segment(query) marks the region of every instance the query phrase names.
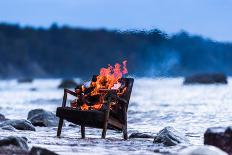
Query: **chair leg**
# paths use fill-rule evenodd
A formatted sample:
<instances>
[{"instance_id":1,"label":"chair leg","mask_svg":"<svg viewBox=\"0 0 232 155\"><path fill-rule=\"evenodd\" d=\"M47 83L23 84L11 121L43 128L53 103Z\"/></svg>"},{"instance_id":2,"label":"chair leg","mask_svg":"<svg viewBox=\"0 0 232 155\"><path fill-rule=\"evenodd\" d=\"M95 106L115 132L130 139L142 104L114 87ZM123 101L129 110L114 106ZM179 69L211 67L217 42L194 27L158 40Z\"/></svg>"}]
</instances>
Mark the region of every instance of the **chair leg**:
<instances>
[{"instance_id":1,"label":"chair leg","mask_svg":"<svg viewBox=\"0 0 232 155\"><path fill-rule=\"evenodd\" d=\"M123 129L123 136L124 140L127 140L128 138L127 129L127 125L125 125Z\"/></svg>"},{"instance_id":2,"label":"chair leg","mask_svg":"<svg viewBox=\"0 0 232 155\"><path fill-rule=\"evenodd\" d=\"M81 125L81 136L83 140L85 137L85 126Z\"/></svg>"},{"instance_id":3,"label":"chair leg","mask_svg":"<svg viewBox=\"0 0 232 155\"><path fill-rule=\"evenodd\" d=\"M102 133L102 139L105 139L106 138L106 134L108 122L105 122L104 125Z\"/></svg>"},{"instance_id":4,"label":"chair leg","mask_svg":"<svg viewBox=\"0 0 232 155\"><path fill-rule=\"evenodd\" d=\"M102 135L102 139L105 139L106 137L106 133L108 125L109 116L110 110L110 104L108 101L107 105L107 109L105 113L104 121Z\"/></svg>"},{"instance_id":5,"label":"chair leg","mask_svg":"<svg viewBox=\"0 0 232 155\"><path fill-rule=\"evenodd\" d=\"M57 132L57 137L60 137L63 124L63 119L61 118L60 117L59 122Z\"/></svg>"}]
</instances>

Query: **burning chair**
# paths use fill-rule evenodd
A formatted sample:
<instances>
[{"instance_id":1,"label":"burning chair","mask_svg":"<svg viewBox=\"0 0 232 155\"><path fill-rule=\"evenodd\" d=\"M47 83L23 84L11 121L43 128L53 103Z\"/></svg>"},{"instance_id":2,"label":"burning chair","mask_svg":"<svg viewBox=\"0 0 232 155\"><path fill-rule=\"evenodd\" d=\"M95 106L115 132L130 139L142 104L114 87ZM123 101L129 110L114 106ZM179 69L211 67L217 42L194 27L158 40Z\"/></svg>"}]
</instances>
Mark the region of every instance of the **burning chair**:
<instances>
[{"instance_id":1,"label":"burning chair","mask_svg":"<svg viewBox=\"0 0 232 155\"><path fill-rule=\"evenodd\" d=\"M105 138L107 129L122 131L124 139L128 139L127 130L127 111L130 97L132 90L134 79L130 78L122 78L123 74L127 73L124 62L124 69L122 72L119 64L116 64L114 68L110 66L106 69L104 68L100 70L100 75L94 76L91 82L91 87L87 89L82 87L76 92L66 89L64 89L64 93L62 107L57 107L56 115L60 118L57 133L58 138L61 134L62 127L64 119L68 121L81 126L81 137L85 139L85 127L99 128L103 129L102 134L102 138ZM66 107L67 95L68 94L75 96L79 98L77 102L70 107Z\"/></svg>"}]
</instances>

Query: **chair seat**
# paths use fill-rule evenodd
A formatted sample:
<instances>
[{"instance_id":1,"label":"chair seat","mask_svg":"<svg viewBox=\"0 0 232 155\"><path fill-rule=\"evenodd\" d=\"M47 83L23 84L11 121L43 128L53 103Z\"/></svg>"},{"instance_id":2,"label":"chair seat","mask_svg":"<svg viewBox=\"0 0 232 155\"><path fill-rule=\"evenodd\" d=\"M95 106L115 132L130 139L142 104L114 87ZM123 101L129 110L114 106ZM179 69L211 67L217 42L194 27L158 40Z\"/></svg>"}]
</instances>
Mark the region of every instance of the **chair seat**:
<instances>
[{"instance_id":1,"label":"chair seat","mask_svg":"<svg viewBox=\"0 0 232 155\"><path fill-rule=\"evenodd\" d=\"M75 124L82 125L87 127L100 128L102 129L104 124L104 119L105 113L101 111L93 110L87 110L85 111L76 109L69 107L58 107L56 112L56 116L64 119ZM116 130L120 130L121 132L122 128L120 127L119 127L121 123L117 121L111 116L109 119L108 129Z\"/></svg>"}]
</instances>

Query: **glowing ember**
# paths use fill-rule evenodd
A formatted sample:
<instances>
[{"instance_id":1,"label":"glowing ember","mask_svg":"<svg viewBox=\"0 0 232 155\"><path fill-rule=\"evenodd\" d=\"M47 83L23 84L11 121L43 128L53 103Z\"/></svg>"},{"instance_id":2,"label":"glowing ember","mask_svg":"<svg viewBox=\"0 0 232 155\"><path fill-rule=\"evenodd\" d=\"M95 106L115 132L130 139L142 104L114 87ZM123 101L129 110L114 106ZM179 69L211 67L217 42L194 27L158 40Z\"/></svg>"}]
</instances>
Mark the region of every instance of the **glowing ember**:
<instances>
[{"instance_id":1,"label":"glowing ember","mask_svg":"<svg viewBox=\"0 0 232 155\"><path fill-rule=\"evenodd\" d=\"M126 66L127 61L123 61L122 66L122 68L120 64L116 63L114 66L114 67L110 65L109 64L107 68L102 68L100 69L100 73L96 78L96 82L91 82L91 83L90 87L94 89L90 92L90 96L93 96L100 95L100 97L99 102L95 103L94 105L90 106L89 107L87 103L85 103L79 108L82 110L100 110L103 104L103 100L104 96L108 89L109 90L113 90L111 89L118 90L121 86L121 82L120 84L119 79L121 79L123 75L128 73ZM117 91L118 96L119 95L123 94L126 90L126 86L122 91ZM85 91L85 87L83 86L82 85L82 89L83 93Z\"/></svg>"}]
</instances>

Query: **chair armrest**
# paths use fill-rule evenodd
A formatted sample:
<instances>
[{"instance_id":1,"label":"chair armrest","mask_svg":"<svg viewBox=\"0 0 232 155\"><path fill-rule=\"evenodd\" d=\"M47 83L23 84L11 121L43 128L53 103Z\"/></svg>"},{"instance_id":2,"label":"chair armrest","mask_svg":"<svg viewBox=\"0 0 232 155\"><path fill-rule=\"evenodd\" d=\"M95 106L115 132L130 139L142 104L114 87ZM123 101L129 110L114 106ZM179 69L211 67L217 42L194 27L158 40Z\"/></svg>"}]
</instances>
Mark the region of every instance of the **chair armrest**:
<instances>
[{"instance_id":1,"label":"chair armrest","mask_svg":"<svg viewBox=\"0 0 232 155\"><path fill-rule=\"evenodd\" d=\"M67 93L76 97L77 97L77 93L68 89L65 88L64 90L64 94L66 92Z\"/></svg>"},{"instance_id":2,"label":"chair armrest","mask_svg":"<svg viewBox=\"0 0 232 155\"><path fill-rule=\"evenodd\" d=\"M75 92L68 89L64 89L63 101L62 102L62 107L65 107L66 105L67 98L67 94L70 94L77 97L77 94Z\"/></svg>"}]
</instances>

